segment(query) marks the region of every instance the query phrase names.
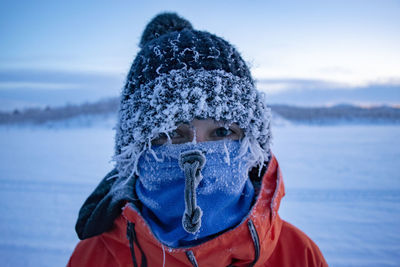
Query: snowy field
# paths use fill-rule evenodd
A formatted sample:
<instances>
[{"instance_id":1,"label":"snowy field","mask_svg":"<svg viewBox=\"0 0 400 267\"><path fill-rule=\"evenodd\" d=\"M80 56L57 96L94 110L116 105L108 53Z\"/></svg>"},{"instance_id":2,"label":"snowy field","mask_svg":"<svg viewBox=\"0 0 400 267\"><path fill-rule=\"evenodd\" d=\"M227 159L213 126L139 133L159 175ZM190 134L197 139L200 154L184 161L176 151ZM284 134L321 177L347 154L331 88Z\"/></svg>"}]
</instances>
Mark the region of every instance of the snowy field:
<instances>
[{"instance_id":1,"label":"snowy field","mask_svg":"<svg viewBox=\"0 0 400 267\"><path fill-rule=\"evenodd\" d=\"M285 124L274 127L274 141L273 150L280 163L286 187L286 195L282 202L280 213L282 217L305 231L320 247L330 266L400 266L400 126L349 125L343 126L299 126ZM89 127L78 127L34 128L24 127L0 128L0 265L5 266L65 266L72 251L78 240L74 231L74 225L80 206L99 181L114 166L110 161L113 150L114 133L110 126L98 126Z\"/></svg>"}]
</instances>

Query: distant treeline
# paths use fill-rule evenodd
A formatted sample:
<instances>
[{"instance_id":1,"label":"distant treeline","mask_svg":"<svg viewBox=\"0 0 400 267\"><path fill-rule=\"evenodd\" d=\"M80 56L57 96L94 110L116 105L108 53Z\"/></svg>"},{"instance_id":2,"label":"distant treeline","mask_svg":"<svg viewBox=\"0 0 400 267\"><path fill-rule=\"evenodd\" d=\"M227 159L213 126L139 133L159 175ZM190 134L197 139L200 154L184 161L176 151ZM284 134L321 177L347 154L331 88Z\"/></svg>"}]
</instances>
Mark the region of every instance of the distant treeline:
<instances>
[{"instance_id":1,"label":"distant treeline","mask_svg":"<svg viewBox=\"0 0 400 267\"><path fill-rule=\"evenodd\" d=\"M336 123L400 123L400 108L388 106L364 107L349 105L338 105L330 107L304 107L284 105L269 105L274 114L292 122L303 123L329 124ZM117 113L119 102L119 98L111 98L93 103L87 103L76 105L68 105L60 107L31 108L20 110L15 110L11 112L0 112L0 124L20 124L24 123L41 124L49 122L59 121L76 118L82 116L112 115Z\"/></svg>"},{"instance_id":2,"label":"distant treeline","mask_svg":"<svg viewBox=\"0 0 400 267\"><path fill-rule=\"evenodd\" d=\"M0 112L0 124L10 124L27 123L40 124L48 122L59 121L70 119L80 116L88 116L105 115L109 114L116 113L119 105L119 101L118 98L111 98L92 103L86 103L77 105L73 105L69 104L65 106L57 107L35 108L30 108L22 110L17 109L11 112Z\"/></svg>"},{"instance_id":3,"label":"distant treeline","mask_svg":"<svg viewBox=\"0 0 400 267\"><path fill-rule=\"evenodd\" d=\"M400 123L400 107L382 106L363 107L351 105L342 105L344 104L327 107L303 107L283 105L270 105L272 111L278 114L289 121L298 122L322 124L343 123Z\"/></svg>"}]
</instances>

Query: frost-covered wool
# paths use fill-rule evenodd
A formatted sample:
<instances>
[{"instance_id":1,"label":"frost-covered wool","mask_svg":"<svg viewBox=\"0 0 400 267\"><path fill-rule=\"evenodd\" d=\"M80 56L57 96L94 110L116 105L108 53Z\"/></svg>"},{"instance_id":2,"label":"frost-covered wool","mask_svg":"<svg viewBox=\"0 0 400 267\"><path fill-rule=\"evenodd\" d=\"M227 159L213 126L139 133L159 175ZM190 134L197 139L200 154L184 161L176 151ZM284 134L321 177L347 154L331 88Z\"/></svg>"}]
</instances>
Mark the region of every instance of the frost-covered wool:
<instances>
[{"instance_id":1,"label":"frost-covered wool","mask_svg":"<svg viewBox=\"0 0 400 267\"><path fill-rule=\"evenodd\" d=\"M141 49L137 55L127 76L127 80L122 92L119 113L119 120L116 129L116 138L114 159L120 176L126 178L133 177L137 172L138 159L143 152L151 148L151 141L162 133L167 134L178 127L180 123L189 123L196 118L205 119L209 118L229 124L236 123L243 129L245 135L242 141L242 153L250 150L253 156L254 165L263 163L269 159L270 125L270 110L266 107L264 98L256 89L248 67L236 49L226 41L219 37L208 32L194 30L190 22L173 13L165 13L157 16L148 24L143 34L140 45Z\"/></svg>"},{"instance_id":2,"label":"frost-covered wool","mask_svg":"<svg viewBox=\"0 0 400 267\"><path fill-rule=\"evenodd\" d=\"M116 155L117 169L126 177L137 173L137 162L140 155L144 150L151 148L151 140L158 137L161 132L167 135L181 123L190 123L194 118L202 119L211 118L217 121L224 121L228 124L237 123L244 131L245 136L241 146L244 154L249 148L253 154L253 164L262 163L268 159L270 132L270 117L269 109L265 106L263 96L256 90L251 82L221 70L208 71L204 70L183 69L172 71L168 74L162 74L153 81L141 86L139 90L135 90L128 100L123 101L119 116L119 132L117 132L117 145L120 149L120 153Z\"/></svg>"},{"instance_id":3,"label":"frost-covered wool","mask_svg":"<svg viewBox=\"0 0 400 267\"><path fill-rule=\"evenodd\" d=\"M127 76L127 84L131 82L130 91L125 87L123 93L123 97L129 97L133 90L137 90L142 84L146 84L162 74L167 74L172 70L178 70L184 68L188 69L223 70L236 76L242 78L252 79L249 69L237 50L233 46L223 39L206 31L200 31L194 30L189 22L174 14L167 13L156 16L147 26L143 33L142 39L140 45L142 49L138 53L133 62L130 70Z\"/></svg>"}]
</instances>

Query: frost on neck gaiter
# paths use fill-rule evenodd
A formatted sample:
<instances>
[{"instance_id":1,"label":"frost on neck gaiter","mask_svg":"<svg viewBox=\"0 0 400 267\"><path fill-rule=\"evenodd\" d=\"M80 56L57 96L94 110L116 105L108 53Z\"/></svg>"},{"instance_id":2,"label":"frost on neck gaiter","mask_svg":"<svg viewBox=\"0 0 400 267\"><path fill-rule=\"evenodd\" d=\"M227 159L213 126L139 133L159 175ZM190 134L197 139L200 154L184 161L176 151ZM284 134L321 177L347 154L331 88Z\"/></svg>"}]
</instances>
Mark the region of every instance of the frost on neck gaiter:
<instances>
[{"instance_id":1,"label":"frost on neck gaiter","mask_svg":"<svg viewBox=\"0 0 400 267\"><path fill-rule=\"evenodd\" d=\"M167 144L153 147L141 155L138 166L139 173L135 188L139 199L142 204L141 214L157 238L163 243L172 247L188 246L199 242L215 234L235 226L242 221L249 211L254 197L254 188L249 178L248 173L251 166L251 154L249 150L245 154L241 153L241 141L223 140L206 142L178 144ZM194 233L188 233L182 225L185 212L185 174L178 162L183 152L201 151L205 158L205 163L201 171L202 178L195 191L197 205L202 211L201 223L199 229Z\"/></svg>"},{"instance_id":2,"label":"frost on neck gaiter","mask_svg":"<svg viewBox=\"0 0 400 267\"><path fill-rule=\"evenodd\" d=\"M209 194L218 191L223 191L229 194L234 194L241 190L241 186L243 185L243 181L247 179L250 166L251 168L250 151L242 155L240 149L241 145L241 141L224 140L219 141L201 142L195 144L191 143L179 144L170 144L155 146L150 150L144 153L139 160L139 179L143 186L148 190L157 190L164 186L177 183L184 183L185 176L179 165L179 157L182 152L195 149L200 150L205 154L206 162L202 170L203 179L198 187L198 194Z\"/></svg>"}]
</instances>

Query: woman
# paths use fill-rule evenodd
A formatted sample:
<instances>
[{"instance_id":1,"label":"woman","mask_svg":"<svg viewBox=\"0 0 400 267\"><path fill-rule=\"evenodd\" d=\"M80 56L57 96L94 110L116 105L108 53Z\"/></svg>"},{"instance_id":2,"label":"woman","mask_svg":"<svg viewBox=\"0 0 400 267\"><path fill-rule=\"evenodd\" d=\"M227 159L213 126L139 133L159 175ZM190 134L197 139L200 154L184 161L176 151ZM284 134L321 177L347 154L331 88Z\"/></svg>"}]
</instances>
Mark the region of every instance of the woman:
<instances>
[{"instance_id":1,"label":"woman","mask_svg":"<svg viewBox=\"0 0 400 267\"><path fill-rule=\"evenodd\" d=\"M68 266L327 266L319 249L304 233L281 219L277 213L284 189L277 161L270 151L270 111L265 105L263 97L256 89L248 67L234 47L221 38L207 32L194 30L189 22L175 14L165 13L157 16L147 25L140 43L141 50L133 62L122 94L116 135L115 156L116 168L109 173L86 201L80 211L76 229L81 240L71 257Z\"/></svg>"}]
</instances>

